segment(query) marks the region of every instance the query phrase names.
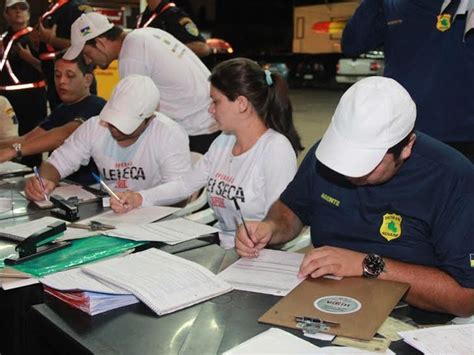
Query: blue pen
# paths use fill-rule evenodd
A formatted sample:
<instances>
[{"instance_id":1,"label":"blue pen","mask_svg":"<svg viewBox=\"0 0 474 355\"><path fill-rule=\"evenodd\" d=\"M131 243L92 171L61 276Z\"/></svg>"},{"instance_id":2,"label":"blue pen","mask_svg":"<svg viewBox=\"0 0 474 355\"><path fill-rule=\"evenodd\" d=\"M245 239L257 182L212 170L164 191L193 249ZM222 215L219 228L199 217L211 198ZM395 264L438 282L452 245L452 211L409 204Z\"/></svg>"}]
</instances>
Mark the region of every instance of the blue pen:
<instances>
[{"instance_id":1,"label":"blue pen","mask_svg":"<svg viewBox=\"0 0 474 355\"><path fill-rule=\"evenodd\" d=\"M43 179L41 177L38 170L37 166L34 166L33 169L35 177L37 178L39 182L41 187L43 190L45 200L48 201L48 198L46 192L45 192L46 190Z\"/></svg>"},{"instance_id":2,"label":"blue pen","mask_svg":"<svg viewBox=\"0 0 474 355\"><path fill-rule=\"evenodd\" d=\"M110 196L115 198L116 199L123 205L123 203L119 197L109 188L101 178L101 177L96 174L92 172L92 175L97 182L103 187Z\"/></svg>"}]
</instances>

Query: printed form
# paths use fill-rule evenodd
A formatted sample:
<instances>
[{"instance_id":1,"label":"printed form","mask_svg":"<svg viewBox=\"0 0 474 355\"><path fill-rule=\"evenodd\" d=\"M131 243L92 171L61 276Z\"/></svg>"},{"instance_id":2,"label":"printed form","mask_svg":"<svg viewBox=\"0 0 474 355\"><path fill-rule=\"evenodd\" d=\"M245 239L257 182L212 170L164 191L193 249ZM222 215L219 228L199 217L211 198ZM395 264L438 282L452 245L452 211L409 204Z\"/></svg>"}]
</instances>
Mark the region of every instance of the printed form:
<instances>
[{"instance_id":1,"label":"printed form","mask_svg":"<svg viewBox=\"0 0 474 355\"><path fill-rule=\"evenodd\" d=\"M235 289L259 293L281 296L285 296L300 283L304 280L297 277L298 271L305 254L267 249L262 249L257 258L242 258L217 275L222 279L232 284Z\"/></svg>"}]
</instances>

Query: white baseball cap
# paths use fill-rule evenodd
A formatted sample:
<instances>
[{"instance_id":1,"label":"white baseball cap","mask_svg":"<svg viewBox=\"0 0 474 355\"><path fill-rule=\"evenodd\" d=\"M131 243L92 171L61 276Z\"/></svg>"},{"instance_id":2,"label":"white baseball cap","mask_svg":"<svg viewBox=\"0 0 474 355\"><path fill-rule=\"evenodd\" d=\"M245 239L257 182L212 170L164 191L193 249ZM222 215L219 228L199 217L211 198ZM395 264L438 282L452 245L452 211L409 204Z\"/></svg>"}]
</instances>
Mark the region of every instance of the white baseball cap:
<instances>
[{"instance_id":1,"label":"white baseball cap","mask_svg":"<svg viewBox=\"0 0 474 355\"><path fill-rule=\"evenodd\" d=\"M319 161L331 169L343 175L350 177L361 177L371 172L382 160L388 150L402 140L413 130L416 117L416 106L409 94L399 83L392 79L383 77L370 77L359 81L346 91L339 102L330 124L316 150L316 156Z\"/></svg>"},{"instance_id":2,"label":"white baseball cap","mask_svg":"<svg viewBox=\"0 0 474 355\"><path fill-rule=\"evenodd\" d=\"M67 60L74 60L82 51L86 42L104 33L113 27L114 25L110 23L107 17L101 14L94 12L90 12L81 15L80 17L75 20L71 27L71 45L64 55L63 58Z\"/></svg>"},{"instance_id":3,"label":"white baseball cap","mask_svg":"<svg viewBox=\"0 0 474 355\"><path fill-rule=\"evenodd\" d=\"M24 3L29 9L29 3L25 0L6 0L5 3L5 10L9 7L10 7L18 3Z\"/></svg>"},{"instance_id":4,"label":"white baseball cap","mask_svg":"<svg viewBox=\"0 0 474 355\"><path fill-rule=\"evenodd\" d=\"M114 126L124 134L130 134L135 131L144 120L152 116L158 106L160 94L158 89L152 80L148 77L136 74L132 74L120 80L114 90L110 99L106 104L99 115L99 119L108 123Z\"/></svg>"}]
</instances>

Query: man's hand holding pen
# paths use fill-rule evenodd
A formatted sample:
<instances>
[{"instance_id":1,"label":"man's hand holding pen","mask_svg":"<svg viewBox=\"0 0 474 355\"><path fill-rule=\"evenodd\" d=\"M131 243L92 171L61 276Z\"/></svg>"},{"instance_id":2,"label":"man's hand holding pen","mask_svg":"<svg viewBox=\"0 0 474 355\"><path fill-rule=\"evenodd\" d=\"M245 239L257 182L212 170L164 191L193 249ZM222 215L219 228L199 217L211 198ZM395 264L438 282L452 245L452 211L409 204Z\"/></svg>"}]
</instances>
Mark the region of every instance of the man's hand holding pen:
<instances>
[{"instance_id":1,"label":"man's hand holding pen","mask_svg":"<svg viewBox=\"0 0 474 355\"><path fill-rule=\"evenodd\" d=\"M49 195L53 191L56 186L54 182L44 178L42 178L43 186L41 185L40 180L35 176L33 176L26 181L25 190L26 197L31 200L36 201L41 201L45 200L45 196Z\"/></svg>"},{"instance_id":2,"label":"man's hand holding pen","mask_svg":"<svg viewBox=\"0 0 474 355\"><path fill-rule=\"evenodd\" d=\"M273 234L272 225L268 222L246 221L245 225L246 229L243 224L239 226L236 233L236 242L235 247L237 252L240 256L253 258L259 255L259 250L263 249L270 241Z\"/></svg>"}]
</instances>

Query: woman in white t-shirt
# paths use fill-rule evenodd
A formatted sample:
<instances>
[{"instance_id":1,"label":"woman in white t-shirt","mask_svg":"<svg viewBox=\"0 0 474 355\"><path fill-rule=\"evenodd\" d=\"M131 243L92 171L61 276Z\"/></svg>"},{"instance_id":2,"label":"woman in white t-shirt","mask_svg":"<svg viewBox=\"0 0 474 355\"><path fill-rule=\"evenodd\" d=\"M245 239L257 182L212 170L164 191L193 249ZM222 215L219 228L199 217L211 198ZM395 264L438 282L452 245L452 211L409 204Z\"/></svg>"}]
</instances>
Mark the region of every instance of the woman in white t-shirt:
<instances>
[{"instance_id":1,"label":"woman in white t-shirt","mask_svg":"<svg viewBox=\"0 0 474 355\"><path fill-rule=\"evenodd\" d=\"M210 77L212 102L209 108L223 133L213 142L208 151L194 166L192 172L177 180L146 190L135 192L129 191L119 194L123 205L113 198L111 205L115 212L120 213L144 205L161 205L180 197L184 198L203 187L207 187L208 201L218 220L217 227L223 230L220 234L221 246L228 248L233 247L236 228L241 221L240 215L236 209L236 201L245 219L252 220L262 220L270 207L293 178L297 168L296 154L303 149L298 135L293 124L291 104L286 83L280 75L263 69L255 62L245 58L236 58L221 63L215 67Z\"/></svg>"}]
</instances>

